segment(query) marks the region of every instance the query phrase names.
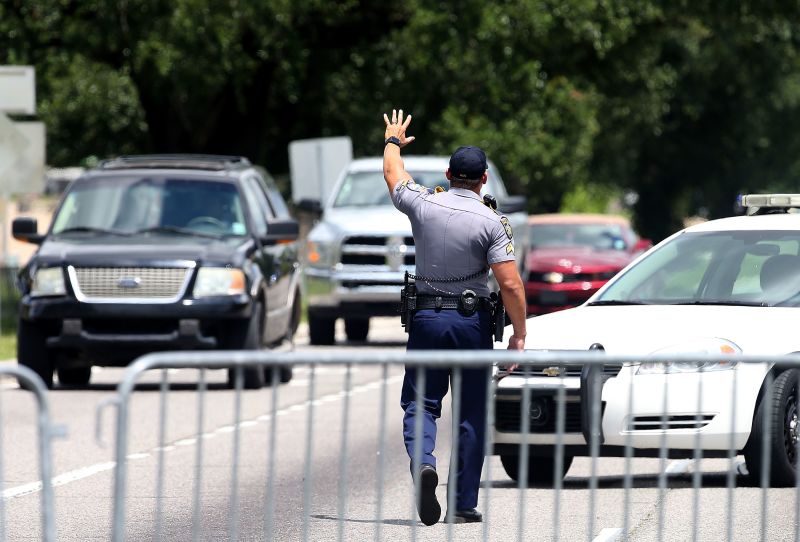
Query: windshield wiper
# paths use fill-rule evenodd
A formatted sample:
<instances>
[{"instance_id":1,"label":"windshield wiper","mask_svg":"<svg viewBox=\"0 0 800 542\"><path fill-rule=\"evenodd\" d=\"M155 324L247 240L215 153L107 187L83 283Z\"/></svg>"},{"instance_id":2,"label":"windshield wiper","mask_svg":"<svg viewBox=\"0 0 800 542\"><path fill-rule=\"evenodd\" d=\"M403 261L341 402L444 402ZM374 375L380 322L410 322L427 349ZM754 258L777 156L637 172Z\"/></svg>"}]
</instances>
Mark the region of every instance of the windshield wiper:
<instances>
[{"instance_id":1,"label":"windshield wiper","mask_svg":"<svg viewBox=\"0 0 800 542\"><path fill-rule=\"evenodd\" d=\"M205 232L173 226L157 226L153 227L145 228L132 232L132 234L153 233L169 233L182 235L217 239L221 239L223 235Z\"/></svg>"},{"instance_id":2,"label":"windshield wiper","mask_svg":"<svg viewBox=\"0 0 800 542\"><path fill-rule=\"evenodd\" d=\"M61 235L67 233L74 233L81 232L103 234L119 235L124 236L130 235L128 232L99 228L83 226L67 228L54 234L57 235Z\"/></svg>"},{"instance_id":3,"label":"windshield wiper","mask_svg":"<svg viewBox=\"0 0 800 542\"><path fill-rule=\"evenodd\" d=\"M671 305L696 305L719 306L748 306L765 307L770 306L767 302L747 301L721 300L696 300L694 301L668 303Z\"/></svg>"},{"instance_id":4,"label":"windshield wiper","mask_svg":"<svg viewBox=\"0 0 800 542\"><path fill-rule=\"evenodd\" d=\"M613 306L617 305L621 306L628 305L650 305L651 303L640 301L613 300L612 300L599 300L587 304L587 306Z\"/></svg>"}]
</instances>

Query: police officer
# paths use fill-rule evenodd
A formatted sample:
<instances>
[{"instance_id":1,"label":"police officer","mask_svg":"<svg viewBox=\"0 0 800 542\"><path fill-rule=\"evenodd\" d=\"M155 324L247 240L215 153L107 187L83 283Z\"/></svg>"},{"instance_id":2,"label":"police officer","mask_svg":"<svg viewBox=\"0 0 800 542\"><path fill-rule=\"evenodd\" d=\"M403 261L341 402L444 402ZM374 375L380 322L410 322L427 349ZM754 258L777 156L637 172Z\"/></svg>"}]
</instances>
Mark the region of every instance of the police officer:
<instances>
[{"instance_id":1,"label":"police officer","mask_svg":"<svg viewBox=\"0 0 800 542\"><path fill-rule=\"evenodd\" d=\"M408 349L492 349L492 329L487 279L489 267L498 281L507 313L513 325L513 333L508 342L508 349L523 350L526 332L524 288L515 263L512 231L507 219L485 204L479 193L487 180L487 160L484 152L478 147L460 147L452 155L445 175L450 182L450 191L431 190L417 184L405 170L399 150L415 139L405 133L412 116L403 117L403 111L392 110L391 120L385 113L384 175L394 206L410 218L416 249L416 308L409 324ZM406 368L400 403L404 411L404 439L418 491L417 509L422 522L429 526L439 521L441 509L435 493L438 483L435 458L436 420L440 417L443 398L447 392L451 373L449 368L425 369L424 405L417 406L416 368ZM461 406L459 424L458 472L454 518L455 522L479 522L483 518L476 508L484 454L488 368L462 370ZM422 457L419 465L414 465L415 417L418 411L423 415ZM465 310L463 301L472 298L471 310Z\"/></svg>"}]
</instances>

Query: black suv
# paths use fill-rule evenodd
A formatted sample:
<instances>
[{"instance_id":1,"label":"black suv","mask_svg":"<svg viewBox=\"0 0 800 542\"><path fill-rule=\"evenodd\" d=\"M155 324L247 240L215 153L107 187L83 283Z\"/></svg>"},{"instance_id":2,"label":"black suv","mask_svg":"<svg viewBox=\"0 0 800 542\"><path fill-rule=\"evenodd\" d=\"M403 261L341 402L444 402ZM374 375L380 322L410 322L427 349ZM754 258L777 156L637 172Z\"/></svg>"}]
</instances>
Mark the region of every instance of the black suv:
<instances>
[{"instance_id":1,"label":"black suv","mask_svg":"<svg viewBox=\"0 0 800 542\"><path fill-rule=\"evenodd\" d=\"M35 218L17 218L12 225L14 238L42 245L18 275L21 292L18 335L18 363L33 369L51 388L55 369L62 385L86 385L90 379L92 366L123 366L146 352L183 349L256 349L292 338L300 319L300 297L297 241L299 229L269 174L241 157L190 155L142 155L110 159L73 182L63 196L46 236L38 234ZM246 388L260 388L272 372L247 368L243 380ZM280 370L283 382L291 378L290 370ZM228 383L233 386L234 374L229 370Z\"/></svg>"}]
</instances>

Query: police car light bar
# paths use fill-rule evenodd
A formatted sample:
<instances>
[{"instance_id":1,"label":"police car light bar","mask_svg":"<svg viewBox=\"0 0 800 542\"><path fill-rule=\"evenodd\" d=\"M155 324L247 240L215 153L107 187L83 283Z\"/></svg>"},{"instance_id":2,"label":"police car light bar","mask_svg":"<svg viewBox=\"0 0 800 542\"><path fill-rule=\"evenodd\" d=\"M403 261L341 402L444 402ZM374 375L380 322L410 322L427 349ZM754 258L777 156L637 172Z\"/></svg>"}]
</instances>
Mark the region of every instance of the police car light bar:
<instances>
[{"instance_id":1,"label":"police car light bar","mask_svg":"<svg viewBox=\"0 0 800 542\"><path fill-rule=\"evenodd\" d=\"M742 207L777 208L788 208L786 207L800 208L800 194L750 194L739 196L739 203Z\"/></svg>"}]
</instances>

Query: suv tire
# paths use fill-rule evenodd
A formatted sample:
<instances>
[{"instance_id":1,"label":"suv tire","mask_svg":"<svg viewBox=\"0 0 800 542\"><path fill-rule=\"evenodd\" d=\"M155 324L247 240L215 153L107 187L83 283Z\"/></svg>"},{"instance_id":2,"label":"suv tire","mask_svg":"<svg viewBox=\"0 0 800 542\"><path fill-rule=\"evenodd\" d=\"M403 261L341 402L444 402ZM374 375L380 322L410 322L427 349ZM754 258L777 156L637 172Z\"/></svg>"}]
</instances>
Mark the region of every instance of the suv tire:
<instances>
[{"instance_id":1,"label":"suv tire","mask_svg":"<svg viewBox=\"0 0 800 542\"><path fill-rule=\"evenodd\" d=\"M800 417L798 397L798 380L800 373L797 369L790 369L780 374L775 379L771 390L766 391L772 395L770 402L762 398L754 418L752 433L744 452L746 463L751 479L756 486L761 485L764 457L762 447L763 440L766 436L766 428L764 424L764 408L770 407L768 415L769 435L769 467L768 484L772 487L793 487L796 481L797 439L800 434Z\"/></svg>"},{"instance_id":2,"label":"suv tire","mask_svg":"<svg viewBox=\"0 0 800 542\"><path fill-rule=\"evenodd\" d=\"M326 318L315 316L309 313L309 336L310 344L315 345L332 345L335 341L335 318Z\"/></svg>"},{"instance_id":3,"label":"suv tire","mask_svg":"<svg viewBox=\"0 0 800 542\"><path fill-rule=\"evenodd\" d=\"M57 372L59 383L63 385L74 386L84 386L90 383L92 367L87 367L58 368Z\"/></svg>"},{"instance_id":4,"label":"suv tire","mask_svg":"<svg viewBox=\"0 0 800 542\"><path fill-rule=\"evenodd\" d=\"M261 302L257 302L253 304L252 314L250 318L247 322L247 327L242 332L235 334L234 343L239 343L233 345L233 349L250 350L260 351L262 344L262 329L263 331L262 318L263 311ZM265 378L264 369L260 366L253 367L244 367L243 372L244 379L243 386L246 389L261 389L265 384ZM237 368L228 369L228 388L235 388ZM243 339L240 335L244 335Z\"/></svg>"},{"instance_id":5,"label":"suv tire","mask_svg":"<svg viewBox=\"0 0 800 542\"><path fill-rule=\"evenodd\" d=\"M528 459L527 485L544 486L551 487L554 481L555 467L555 457L543 457L530 455ZM501 454L500 459L505 471L510 478L515 481L519 481L519 455ZM563 466L561 476L565 476L571 465L573 460L572 456L565 455L563 458Z\"/></svg>"},{"instance_id":6,"label":"suv tire","mask_svg":"<svg viewBox=\"0 0 800 542\"><path fill-rule=\"evenodd\" d=\"M40 377L48 389L53 388L54 357L46 346L46 335L39 325L27 321L19 318L17 336L17 356L18 364L29 368ZM20 387L24 387L20 381Z\"/></svg>"},{"instance_id":7,"label":"suv tire","mask_svg":"<svg viewBox=\"0 0 800 542\"><path fill-rule=\"evenodd\" d=\"M365 341L368 335L370 322L368 318L349 318L345 320L345 330L348 341L359 342Z\"/></svg>"}]
</instances>

